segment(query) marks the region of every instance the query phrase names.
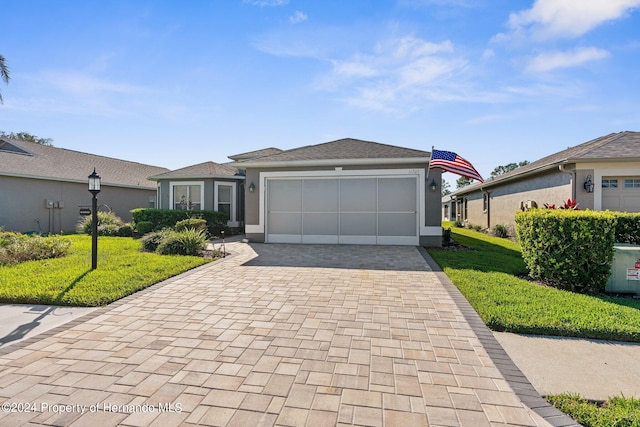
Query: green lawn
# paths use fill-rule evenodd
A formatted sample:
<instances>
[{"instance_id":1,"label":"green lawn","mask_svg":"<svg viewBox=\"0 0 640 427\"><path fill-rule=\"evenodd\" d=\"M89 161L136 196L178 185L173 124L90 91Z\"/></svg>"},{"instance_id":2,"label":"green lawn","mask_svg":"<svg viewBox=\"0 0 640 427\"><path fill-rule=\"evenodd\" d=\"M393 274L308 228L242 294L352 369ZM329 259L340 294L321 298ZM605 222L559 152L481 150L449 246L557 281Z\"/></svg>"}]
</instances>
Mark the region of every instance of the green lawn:
<instances>
[{"instance_id":1,"label":"green lawn","mask_svg":"<svg viewBox=\"0 0 640 427\"><path fill-rule=\"evenodd\" d=\"M521 277L526 274L526 268L517 243L504 239L488 236L482 233L460 228L452 228L452 235L455 241L471 250L451 250L429 249L430 254L480 315L489 328L498 331L640 342L640 300L578 294L540 285Z\"/></svg>"},{"instance_id":2,"label":"green lawn","mask_svg":"<svg viewBox=\"0 0 640 427\"><path fill-rule=\"evenodd\" d=\"M113 237L99 237L98 248L98 269L91 271L91 237L83 234L63 237L72 241L71 249L66 257L37 261L30 261L10 266L0 266L0 303L22 303L81 306L100 306L105 305L163 280L210 261L206 258L182 256L170 256L139 252L140 242L131 238Z\"/></svg>"}]
</instances>

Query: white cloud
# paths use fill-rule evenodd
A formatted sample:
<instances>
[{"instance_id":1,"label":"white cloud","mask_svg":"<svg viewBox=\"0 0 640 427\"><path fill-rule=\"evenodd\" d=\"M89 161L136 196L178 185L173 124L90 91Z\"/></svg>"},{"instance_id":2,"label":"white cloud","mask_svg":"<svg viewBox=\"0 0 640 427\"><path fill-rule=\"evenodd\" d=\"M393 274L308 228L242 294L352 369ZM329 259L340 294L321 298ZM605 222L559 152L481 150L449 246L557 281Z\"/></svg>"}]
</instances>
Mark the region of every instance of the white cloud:
<instances>
[{"instance_id":1,"label":"white cloud","mask_svg":"<svg viewBox=\"0 0 640 427\"><path fill-rule=\"evenodd\" d=\"M295 24L302 22L308 19L308 16L304 13L300 11L296 11L293 15L289 17L289 19L290 23Z\"/></svg>"},{"instance_id":2,"label":"white cloud","mask_svg":"<svg viewBox=\"0 0 640 427\"><path fill-rule=\"evenodd\" d=\"M523 37L531 37L542 40L556 37L576 38L590 31L608 21L619 19L624 17L640 6L640 0L536 0L532 8L511 14L509 18L508 25L511 30L510 34L498 34L494 40L500 40Z\"/></svg>"},{"instance_id":3,"label":"white cloud","mask_svg":"<svg viewBox=\"0 0 640 427\"><path fill-rule=\"evenodd\" d=\"M466 60L454 55L454 47L450 41L434 43L412 36L406 36L378 44L372 53L364 54L360 53L346 59L332 60L333 68L331 74L323 80L323 88L332 90L342 88L351 94L343 98L347 103L369 109L391 111L404 108L416 99L428 99L449 100L460 96L449 92L452 76L462 73L467 64Z\"/></svg>"},{"instance_id":4,"label":"white cloud","mask_svg":"<svg viewBox=\"0 0 640 427\"><path fill-rule=\"evenodd\" d=\"M548 52L539 54L530 61L526 67L527 71L536 73L541 72L546 72L560 68L568 68L578 66L591 61L599 60L609 57L609 52L605 50L593 47L585 47L563 52Z\"/></svg>"},{"instance_id":5,"label":"white cloud","mask_svg":"<svg viewBox=\"0 0 640 427\"><path fill-rule=\"evenodd\" d=\"M275 7L287 5L289 2L289 0L244 0L244 3L250 4L255 6L264 7Z\"/></svg>"}]
</instances>

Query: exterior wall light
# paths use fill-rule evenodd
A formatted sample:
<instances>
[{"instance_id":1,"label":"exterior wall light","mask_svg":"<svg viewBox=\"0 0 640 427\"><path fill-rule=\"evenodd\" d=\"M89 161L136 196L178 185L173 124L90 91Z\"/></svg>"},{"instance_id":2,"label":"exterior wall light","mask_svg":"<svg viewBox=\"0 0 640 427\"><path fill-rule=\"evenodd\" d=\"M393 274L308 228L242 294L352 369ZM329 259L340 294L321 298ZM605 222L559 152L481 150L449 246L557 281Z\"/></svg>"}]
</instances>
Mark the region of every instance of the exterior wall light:
<instances>
[{"instance_id":1,"label":"exterior wall light","mask_svg":"<svg viewBox=\"0 0 640 427\"><path fill-rule=\"evenodd\" d=\"M97 266L97 225L98 221L97 214L97 195L101 190L101 178L96 172L95 168L91 175L88 176L88 186L89 191L92 195L92 270L96 270Z\"/></svg>"},{"instance_id":2,"label":"exterior wall light","mask_svg":"<svg viewBox=\"0 0 640 427\"><path fill-rule=\"evenodd\" d=\"M254 192L256 187L255 186L253 182L251 182L248 188L249 192L253 193Z\"/></svg>"},{"instance_id":3,"label":"exterior wall light","mask_svg":"<svg viewBox=\"0 0 640 427\"><path fill-rule=\"evenodd\" d=\"M592 176L591 175L587 175L586 181L584 183L584 188L587 193L593 193L595 185L594 184L592 180Z\"/></svg>"},{"instance_id":4,"label":"exterior wall light","mask_svg":"<svg viewBox=\"0 0 640 427\"><path fill-rule=\"evenodd\" d=\"M437 185L434 179L432 179L432 182L430 184L430 188L432 192L435 192L437 188Z\"/></svg>"}]
</instances>

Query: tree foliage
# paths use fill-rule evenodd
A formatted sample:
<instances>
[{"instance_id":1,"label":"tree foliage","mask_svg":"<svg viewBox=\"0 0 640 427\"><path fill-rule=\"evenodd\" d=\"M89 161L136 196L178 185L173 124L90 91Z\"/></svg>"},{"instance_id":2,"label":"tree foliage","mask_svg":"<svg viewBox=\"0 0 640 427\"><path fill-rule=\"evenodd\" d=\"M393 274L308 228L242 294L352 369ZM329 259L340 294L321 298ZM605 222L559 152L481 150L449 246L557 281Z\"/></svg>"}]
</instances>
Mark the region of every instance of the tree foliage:
<instances>
[{"instance_id":1,"label":"tree foliage","mask_svg":"<svg viewBox=\"0 0 640 427\"><path fill-rule=\"evenodd\" d=\"M443 179L442 178L441 189L441 195L444 196L445 196L451 193L450 184L449 182Z\"/></svg>"},{"instance_id":2,"label":"tree foliage","mask_svg":"<svg viewBox=\"0 0 640 427\"><path fill-rule=\"evenodd\" d=\"M495 177L511 171L518 168L526 165L530 163L530 162L526 160L515 163L510 163L506 165L497 166L491 173L491 177Z\"/></svg>"},{"instance_id":3,"label":"tree foliage","mask_svg":"<svg viewBox=\"0 0 640 427\"><path fill-rule=\"evenodd\" d=\"M0 137L4 137L15 140L20 141L30 142L42 145L50 146L54 145L52 144L53 138L41 138L26 132L18 132L16 133L12 132L8 133L4 131L0 131Z\"/></svg>"},{"instance_id":4,"label":"tree foliage","mask_svg":"<svg viewBox=\"0 0 640 427\"><path fill-rule=\"evenodd\" d=\"M0 55L0 79L4 81L6 85L7 83L8 85L10 78L10 74L9 69L6 63L4 56ZM0 95L0 103L3 103L3 100L1 92Z\"/></svg>"},{"instance_id":5,"label":"tree foliage","mask_svg":"<svg viewBox=\"0 0 640 427\"><path fill-rule=\"evenodd\" d=\"M473 183L474 181L475 180L466 177L462 177L462 176L458 178L456 182L456 189L459 189L469 185Z\"/></svg>"}]
</instances>

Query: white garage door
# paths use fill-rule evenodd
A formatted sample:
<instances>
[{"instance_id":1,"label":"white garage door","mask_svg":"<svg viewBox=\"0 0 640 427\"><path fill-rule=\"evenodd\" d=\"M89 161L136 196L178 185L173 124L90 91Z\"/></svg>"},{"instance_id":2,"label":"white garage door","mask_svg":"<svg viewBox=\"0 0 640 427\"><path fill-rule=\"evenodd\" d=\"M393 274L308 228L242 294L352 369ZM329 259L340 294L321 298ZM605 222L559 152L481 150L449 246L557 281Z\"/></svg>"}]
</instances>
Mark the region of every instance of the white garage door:
<instances>
[{"instance_id":1,"label":"white garage door","mask_svg":"<svg viewBox=\"0 0 640 427\"><path fill-rule=\"evenodd\" d=\"M341 177L337 178L298 178L268 179L267 186L266 242L303 243L387 244L392 245L418 245L417 177Z\"/></svg>"},{"instance_id":2,"label":"white garage door","mask_svg":"<svg viewBox=\"0 0 640 427\"><path fill-rule=\"evenodd\" d=\"M606 176L602 178L602 209L605 210L633 212L640 212L640 177L636 176L608 177Z\"/></svg>"}]
</instances>

